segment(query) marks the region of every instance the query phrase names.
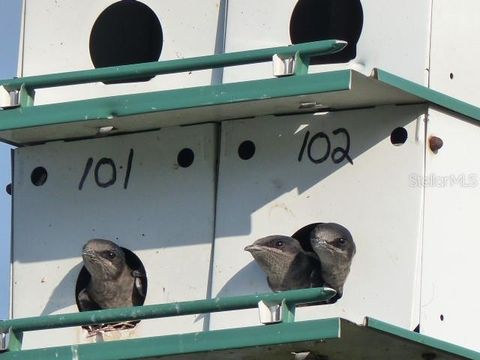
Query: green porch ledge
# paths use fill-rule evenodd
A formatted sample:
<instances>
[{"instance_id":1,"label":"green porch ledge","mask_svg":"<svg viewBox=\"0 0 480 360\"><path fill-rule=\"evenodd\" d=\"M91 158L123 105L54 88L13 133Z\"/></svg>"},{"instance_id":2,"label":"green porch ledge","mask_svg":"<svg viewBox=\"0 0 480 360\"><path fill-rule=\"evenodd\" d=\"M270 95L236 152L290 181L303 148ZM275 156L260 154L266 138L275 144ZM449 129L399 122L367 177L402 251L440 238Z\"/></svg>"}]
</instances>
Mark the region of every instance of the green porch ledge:
<instances>
[{"instance_id":1,"label":"green porch ledge","mask_svg":"<svg viewBox=\"0 0 480 360\"><path fill-rule=\"evenodd\" d=\"M160 359L263 359L294 359L294 353L310 353L318 359L352 360L359 359L390 359L394 360L415 359L423 360L480 359L480 353L366 317L364 324L359 325L340 318L294 322L296 304L325 300L334 295L334 290L326 288L314 288L274 293L260 294L118 309L114 309L0 321L0 332L10 331L11 338L8 350L0 354L0 360L20 359L25 360L36 359L85 360ZM259 301L282 304L284 312L283 322L267 325L158 336L111 341L88 344L81 344L35 349L21 350L22 332L128 320L135 320L252 308L256 308Z\"/></svg>"},{"instance_id":2,"label":"green porch ledge","mask_svg":"<svg viewBox=\"0 0 480 360\"><path fill-rule=\"evenodd\" d=\"M109 135L151 130L169 126L185 125L260 116L349 109L386 105L429 104L456 112L468 119L480 121L480 108L453 98L379 69L375 69L373 76L367 76L352 70L344 70L307 74L309 56L327 54L341 50L345 43L337 40L327 40L290 46L154 63L139 64L58 74L54 74L0 81L4 89L11 91L20 89L22 102L19 107L0 110L0 141L20 146L59 140L90 138L106 134L101 129L112 127ZM291 76L233 83L98 98L42 105L35 105L33 99L35 89L110 80L127 79L149 75L153 75L271 61L274 54L297 59L297 68Z\"/></svg>"},{"instance_id":3,"label":"green porch ledge","mask_svg":"<svg viewBox=\"0 0 480 360\"><path fill-rule=\"evenodd\" d=\"M51 359L65 360L69 359L76 360L170 359L212 360L229 359L293 360L295 353L311 353L313 359L350 360L360 360L364 359L375 360L429 360L480 359L480 353L389 325L369 318L366 326L355 324L339 318L330 319L315 320L222 330L217 330L193 333L98 343L47 348L32 350L6 352L0 355L1 360L21 359L26 360Z\"/></svg>"}]
</instances>

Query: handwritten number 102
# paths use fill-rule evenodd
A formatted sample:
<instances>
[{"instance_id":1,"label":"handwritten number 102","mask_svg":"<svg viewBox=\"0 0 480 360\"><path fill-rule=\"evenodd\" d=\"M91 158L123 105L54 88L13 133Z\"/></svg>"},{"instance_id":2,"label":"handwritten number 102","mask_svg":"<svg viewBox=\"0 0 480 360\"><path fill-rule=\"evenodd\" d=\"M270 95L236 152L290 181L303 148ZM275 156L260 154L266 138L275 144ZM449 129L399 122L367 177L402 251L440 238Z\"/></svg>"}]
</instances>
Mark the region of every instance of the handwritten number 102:
<instances>
[{"instance_id":1,"label":"handwritten number 102","mask_svg":"<svg viewBox=\"0 0 480 360\"><path fill-rule=\"evenodd\" d=\"M346 159L349 163L353 164L353 161L349 154L350 148L350 136L348 132L345 128L338 128L331 133L336 136L342 134L345 136L346 143L344 147L337 146L331 152L331 142L329 136L322 132L318 132L310 138L310 131L306 131L303 141L298 157L298 161L301 162L306 151L309 160L315 164L319 164L324 162L330 156L332 160L335 164L339 164ZM315 142L323 140L325 142L327 147L324 154L319 157L314 157L312 153L312 147Z\"/></svg>"}]
</instances>

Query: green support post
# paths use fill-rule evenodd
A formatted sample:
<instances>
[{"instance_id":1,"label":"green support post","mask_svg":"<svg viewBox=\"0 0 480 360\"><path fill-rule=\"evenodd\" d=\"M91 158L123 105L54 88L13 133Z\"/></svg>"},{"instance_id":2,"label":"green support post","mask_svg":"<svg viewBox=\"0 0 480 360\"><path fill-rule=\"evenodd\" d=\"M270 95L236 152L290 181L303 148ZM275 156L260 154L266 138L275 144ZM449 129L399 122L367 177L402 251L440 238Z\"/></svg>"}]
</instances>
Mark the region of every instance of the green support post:
<instances>
[{"instance_id":1,"label":"green support post","mask_svg":"<svg viewBox=\"0 0 480 360\"><path fill-rule=\"evenodd\" d=\"M22 84L19 91L19 102L21 107L26 107L33 106L34 102L35 90L26 86L25 84Z\"/></svg>"},{"instance_id":2,"label":"green support post","mask_svg":"<svg viewBox=\"0 0 480 360\"><path fill-rule=\"evenodd\" d=\"M294 75L304 75L308 74L308 70L310 63L310 56L303 54L300 52L296 52L295 55L295 62Z\"/></svg>"},{"instance_id":3,"label":"green support post","mask_svg":"<svg viewBox=\"0 0 480 360\"><path fill-rule=\"evenodd\" d=\"M297 304L284 301L282 303L282 322L285 323L290 323L295 322L295 317L296 305Z\"/></svg>"},{"instance_id":4,"label":"green support post","mask_svg":"<svg viewBox=\"0 0 480 360\"><path fill-rule=\"evenodd\" d=\"M9 333L8 348L7 346L8 351L20 351L22 346L23 336L23 332L21 331L15 331L11 329L10 328Z\"/></svg>"}]
</instances>

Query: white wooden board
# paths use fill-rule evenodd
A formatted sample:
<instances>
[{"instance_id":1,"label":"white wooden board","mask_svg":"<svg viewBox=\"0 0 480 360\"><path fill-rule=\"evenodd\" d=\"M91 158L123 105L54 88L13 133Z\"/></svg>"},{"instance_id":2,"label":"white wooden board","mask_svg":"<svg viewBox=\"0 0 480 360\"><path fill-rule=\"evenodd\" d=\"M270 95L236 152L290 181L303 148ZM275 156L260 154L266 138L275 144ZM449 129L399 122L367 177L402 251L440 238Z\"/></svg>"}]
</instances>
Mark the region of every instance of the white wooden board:
<instances>
[{"instance_id":1,"label":"white wooden board","mask_svg":"<svg viewBox=\"0 0 480 360\"><path fill-rule=\"evenodd\" d=\"M477 37L480 32L480 23L477 18L480 11L480 2L473 0L465 0L453 2L446 0L433 0L431 53L430 86L436 90L478 106L480 102L480 94L478 90L478 85L480 78L478 71L478 59L480 55L480 42Z\"/></svg>"},{"instance_id":2,"label":"white wooden board","mask_svg":"<svg viewBox=\"0 0 480 360\"><path fill-rule=\"evenodd\" d=\"M409 174L422 174L424 145L424 106L386 106L377 108L306 115L296 115L231 121L222 123L215 247L212 288L212 296L225 296L269 292L265 276L249 254L242 249L258 238L272 234L291 235L305 225L316 222L338 222L350 229L357 245L357 251L342 299L333 305L304 308L297 311L298 319L326 318L337 316L361 323L366 315L413 330L419 321L419 250L421 234L422 188L409 186ZM256 310L225 314L212 314L210 328L224 328L259 324ZM331 157L335 147L347 149L346 133L333 134L338 129L345 129L350 137L350 149L348 153L354 164L344 160L336 165ZM239 159L238 146L247 139L255 143L256 152L250 160ZM406 143L400 146L391 145L390 134L396 127L404 127L409 134ZM324 162L316 164L309 160L309 151L312 158L317 160L326 154L326 140L320 134L328 137L331 144L330 153ZM317 137L311 146L307 145L299 162L302 145L306 135L310 139ZM334 158L339 159L341 154L337 152Z\"/></svg>"},{"instance_id":3,"label":"white wooden board","mask_svg":"<svg viewBox=\"0 0 480 360\"><path fill-rule=\"evenodd\" d=\"M26 0L26 4L23 23L24 35L20 68L20 76L25 76L90 69L94 68L90 55L89 44L90 35L95 22L101 13L108 7L117 2L112 0L86 0L82 1L70 0ZM163 45L159 61L178 59L204 55L212 55L215 51L216 42L223 40L221 31L217 40L217 22L223 21L224 15L221 11L220 0L200 0L177 1L173 0L161 1L145 0L141 2L150 8L159 19L163 33ZM210 84L212 80L212 71L198 72L159 76L147 82L107 85L99 83L53 89L39 90L35 99L37 104L114 95ZM123 34L112 34L112 36L123 36Z\"/></svg>"},{"instance_id":4,"label":"white wooden board","mask_svg":"<svg viewBox=\"0 0 480 360\"><path fill-rule=\"evenodd\" d=\"M445 143L436 155L427 149L425 187L425 227L424 234L421 325L422 333L462 346L480 351L478 327L480 320L480 308L478 284L480 243L478 239L478 208L480 201L480 166L474 155L478 152L478 139L480 135L480 128L477 123L471 123L452 114L433 109L429 109L428 136L439 136Z\"/></svg>"},{"instance_id":5,"label":"white wooden board","mask_svg":"<svg viewBox=\"0 0 480 360\"><path fill-rule=\"evenodd\" d=\"M313 72L345 68L352 68L368 75L375 66L421 84L427 84L427 72L429 47L431 6L429 1L408 0L401 2L378 0L361 0L363 11L363 28L357 46L357 56L347 64L317 65L310 67ZM227 52L286 45L291 44L290 31L290 23L293 10L299 1L298 0L278 1L230 0L228 5L225 50ZM272 76L272 64L253 65L226 69L224 75L224 83ZM323 1L327 12L330 1ZM345 14L340 17L349 16L349 12ZM313 1L299 0L306 3ZM351 4L357 0L350 0Z\"/></svg>"},{"instance_id":6,"label":"white wooden board","mask_svg":"<svg viewBox=\"0 0 480 360\"><path fill-rule=\"evenodd\" d=\"M163 130L99 139L71 142L56 142L38 146L16 149L14 169L13 276L13 318L75 312L75 285L81 266L81 252L83 244L91 238L109 239L134 252L144 264L148 280L148 291L145 305L199 299L204 299L207 295L213 233L216 148L215 143L216 125L206 124L189 127L174 127ZM172 319L143 321L132 331L110 335L111 338L148 336L203 330L203 319L193 315ZM84 331L78 327L49 332L33 332L26 335L25 348L96 341L95 337L87 339ZM48 178L43 186L32 185L31 172L40 165L48 171ZM188 167L182 167L176 162L179 151L189 147L194 153L193 163ZM116 181L109 186L98 186L112 180L112 164L116 167ZM102 165L95 169L102 158L112 159L112 163ZM85 173L85 167L89 158L93 159L92 168ZM128 178L128 157L133 149L133 154Z\"/></svg>"}]
</instances>

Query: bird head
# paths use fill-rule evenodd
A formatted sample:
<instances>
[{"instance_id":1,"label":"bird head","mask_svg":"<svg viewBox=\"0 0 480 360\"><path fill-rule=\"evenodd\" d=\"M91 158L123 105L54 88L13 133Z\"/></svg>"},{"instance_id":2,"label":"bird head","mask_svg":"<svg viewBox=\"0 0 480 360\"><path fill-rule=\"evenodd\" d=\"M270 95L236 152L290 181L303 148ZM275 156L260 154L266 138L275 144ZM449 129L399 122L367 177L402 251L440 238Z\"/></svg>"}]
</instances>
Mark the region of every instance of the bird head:
<instances>
[{"instance_id":1,"label":"bird head","mask_svg":"<svg viewBox=\"0 0 480 360\"><path fill-rule=\"evenodd\" d=\"M312 247L320 259L322 264L328 264L337 263L341 261L350 264L353 257L356 251L356 247L351 234L346 228L341 225L334 223L320 223L313 228L310 239Z\"/></svg>"},{"instance_id":2,"label":"bird head","mask_svg":"<svg viewBox=\"0 0 480 360\"><path fill-rule=\"evenodd\" d=\"M109 279L115 279L123 272L125 265L125 254L121 247L109 240L99 239L91 239L83 246L82 253L82 257L86 268L92 277L101 278L106 280Z\"/></svg>"},{"instance_id":3,"label":"bird head","mask_svg":"<svg viewBox=\"0 0 480 360\"><path fill-rule=\"evenodd\" d=\"M289 264L294 260L297 254L303 251L298 241L288 236L272 235L257 240L252 244L244 248L244 250L250 252L254 258L267 275L283 273L287 269Z\"/></svg>"}]
</instances>

